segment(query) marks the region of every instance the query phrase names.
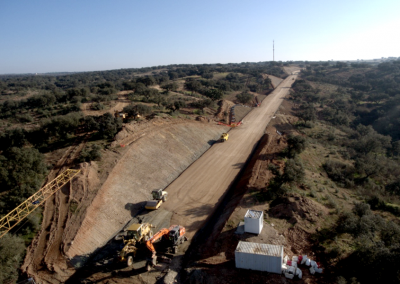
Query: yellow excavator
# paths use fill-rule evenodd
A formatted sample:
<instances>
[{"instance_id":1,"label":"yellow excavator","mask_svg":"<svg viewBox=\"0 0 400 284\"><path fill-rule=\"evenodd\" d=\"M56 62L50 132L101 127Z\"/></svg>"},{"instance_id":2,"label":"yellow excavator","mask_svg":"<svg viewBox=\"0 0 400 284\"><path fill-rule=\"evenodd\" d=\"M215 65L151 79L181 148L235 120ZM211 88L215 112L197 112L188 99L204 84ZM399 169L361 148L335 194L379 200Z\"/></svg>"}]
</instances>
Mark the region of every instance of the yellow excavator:
<instances>
[{"instance_id":1,"label":"yellow excavator","mask_svg":"<svg viewBox=\"0 0 400 284\"><path fill-rule=\"evenodd\" d=\"M122 239L125 245L121 251L119 255L119 261L122 262L126 261L127 266L133 266L133 259L136 255L137 249L137 244L142 244L146 242L153 237L153 233L152 229L154 226L148 223L143 223L141 224L133 224L128 228L126 232L120 234L115 237L116 240Z\"/></svg>"}]
</instances>

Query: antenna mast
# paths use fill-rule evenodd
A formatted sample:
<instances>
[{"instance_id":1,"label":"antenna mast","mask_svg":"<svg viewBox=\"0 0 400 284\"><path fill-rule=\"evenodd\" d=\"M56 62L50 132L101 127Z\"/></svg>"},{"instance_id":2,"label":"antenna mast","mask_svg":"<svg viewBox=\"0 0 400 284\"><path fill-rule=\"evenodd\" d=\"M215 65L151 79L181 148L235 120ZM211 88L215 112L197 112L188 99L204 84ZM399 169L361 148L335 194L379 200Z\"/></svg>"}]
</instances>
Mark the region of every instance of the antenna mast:
<instances>
[{"instance_id":1,"label":"antenna mast","mask_svg":"<svg viewBox=\"0 0 400 284\"><path fill-rule=\"evenodd\" d=\"M273 62L274 60L274 39L273 41Z\"/></svg>"}]
</instances>

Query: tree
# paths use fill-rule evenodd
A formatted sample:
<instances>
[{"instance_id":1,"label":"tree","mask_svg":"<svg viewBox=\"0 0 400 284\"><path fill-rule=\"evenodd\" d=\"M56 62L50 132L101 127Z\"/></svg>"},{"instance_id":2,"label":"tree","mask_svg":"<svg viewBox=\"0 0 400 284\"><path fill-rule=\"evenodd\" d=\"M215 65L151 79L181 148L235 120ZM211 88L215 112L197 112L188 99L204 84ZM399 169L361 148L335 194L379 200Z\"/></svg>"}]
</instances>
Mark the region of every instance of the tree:
<instances>
[{"instance_id":1,"label":"tree","mask_svg":"<svg viewBox=\"0 0 400 284\"><path fill-rule=\"evenodd\" d=\"M201 89L202 86L200 82L192 79L187 79L185 83L185 85L184 85L187 90L192 91L192 93L197 91Z\"/></svg>"},{"instance_id":2,"label":"tree","mask_svg":"<svg viewBox=\"0 0 400 284\"><path fill-rule=\"evenodd\" d=\"M165 90L166 94L167 93L170 91L176 91L178 88L179 87L177 83L175 82L167 82L163 84L160 87Z\"/></svg>"},{"instance_id":3,"label":"tree","mask_svg":"<svg viewBox=\"0 0 400 284\"><path fill-rule=\"evenodd\" d=\"M212 103L212 101L211 100L207 98L207 99L197 101L192 103L192 106L195 107L199 108L203 111L201 112L204 113L204 108L209 107Z\"/></svg>"},{"instance_id":4,"label":"tree","mask_svg":"<svg viewBox=\"0 0 400 284\"><path fill-rule=\"evenodd\" d=\"M83 149L80 154L79 159L78 157L79 162L88 162L96 160L100 160L101 156L102 156L101 151L101 147L99 146L100 145L94 144L90 147L88 146Z\"/></svg>"},{"instance_id":5,"label":"tree","mask_svg":"<svg viewBox=\"0 0 400 284\"><path fill-rule=\"evenodd\" d=\"M297 135L289 135L287 140L288 146L288 151L290 156L293 157L297 154L299 154L306 149L307 141L303 136Z\"/></svg>"},{"instance_id":6,"label":"tree","mask_svg":"<svg viewBox=\"0 0 400 284\"><path fill-rule=\"evenodd\" d=\"M13 147L3 153L0 157L0 190L7 193L0 197L0 205L2 213L4 213L12 209L38 190L42 184L46 173L47 173L47 167L45 163L44 155L34 148L19 148Z\"/></svg>"},{"instance_id":7,"label":"tree","mask_svg":"<svg viewBox=\"0 0 400 284\"><path fill-rule=\"evenodd\" d=\"M137 84L136 82L135 89L135 94L142 95L147 89L145 85L143 83L139 82Z\"/></svg>"},{"instance_id":8,"label":"tree","mask_svg":"<svg viewBox=\"0 0 400 284\"><path fill-rule=\"evenodd\" d=\"M156 82L156 81L153 76L148 76L144 77L141 77L137 78L136 82L138 82L142 83L147 87L151 86L157 83Z\"/></svg>"},{"instance_id":9,"label":"tree","mask_svg":"<svg viewBox=\"0 0 400 284\"><path fill-rule=\"evenodd\" d=\"M13 147L20 147L24 146L27 141L26 138L26 132L24 129L20 128L15 128L13 129L9 129L0 134L0 149L3 150Z\"/></svg>"},{"instance_id":10,"label":"tree","mask_svg":"<svg viewBox=\"0 0 400 284\"><path fill-rule=\"evenodd\" d=\"M146 90L141 94L145 97L146 101L149 101L151 97L155 96L159 93L157 89L151 88L146 88Z\"/></svg>"},{"instance_id":11,"label":"tree","mask_svg":"<svg viewBox=\"0 0 400 284\"><path fill-rule=\"evenodd\" d=\"M316 110L313 105L304 105L306 106L302 106L300 110L298 111L297 116L303 120L306 125L307 121L312 121L316 120L317 117Z\"/></svg>"},{"instance_id":12,"label":"tree","mask_svg":"<svg viewBox=\"0 0 400 284\"><path fill-rule=\"evenodd\" d=\"M262 84L269 88L273 88L271 79L268 77L267 77L263 80Z\"/></svg>"},{"instance_id":13,"label":"tree","mask_svg":"<svg viewBox=\"0 0 400 284\"><path fill-rule=\"evenodd\" d=\"M137 117L138 115L145 116L146 116L152 113L152 108L149 106L142 104L135 104L137 105L132 104L123 108L123 112L127 113L129 117Z\"/></svg>"},{"instance_id":14,"label":"tree","mask_svg":"<svg viewBox=\"0 0 400 284\"><path fill-rule=\"evenodd\" d=\"M382 171L386 169L386 163L384 158L380 156L378 156L371 154L367 154L365 155L361 155L355 158L355 168L360 175L363 175L364 180L372 176L380 176L382 175Z\"/></svg>"},{"instance_id":15,"label":"tree","mask_svg":"<svg viewBox=\"0 0 400 284\"><path fill-rule=\"evenodd\" d=\"M209 98L213 101L219 100L222 99L224 94L222 90L212 88L214 89L209 89L205 92L205 96Z\"/></svg>"},{"instance_id":16,"label":"tree","mask_svg":"<svg viewBox=\"0 0 400 284\"><path fill-rule=\"evenodd\" d=\"M335 67L341 69L347 67L348 67L347 63L338 61L338 63L337 61Z\"/></svg>"},{"instance_id":17,"label":"tree","mask_svg":"<svg viewBox=\"0 0 400 284\"><path fill-rule=\"evenodd\" d=\"M383 100L387 100L389 97L389 95L384 93L374 93L376 94L372 94L369 96L369 100L374 102L376 104Z\"/></svg>"},{"instance_id":18,"label":"tree","mask_svg":"<svg viewBox=\"0 0 400 284\"><path fill-rule=\"evenodd\" d=\"M156 103L159 107L166 101L166 98L161 94L159 93L155 95L152 98L152 102Z\"/></svg>"},{"instance_id":19,"label":"tree","mask_svg":"<svg viewBox=\"0 0 400 284\"><path fill-rule=\"evenodd\" d=\"M357 152L365 154L372 153L372 152L379 153L385 153L387 149L391 149L391 137L382 135L377 133L371 126L368 126L368 132L361 134L361 136L353 141L352 146Z\"/></svg>"},{"instance_id":20,"label":"tree","mask_svg":"<svg viewBox=\"0 0 400 284\"><path fill-rule=\"evenodd\" d=\"M283 182L288 183L293 183L293 182L297 183L301 182L304 178L305 174L304 167L300 160L298 159L288 159L285 164L284 173L282 177Z\"/></svg>"},{"instance_id":21,"label":"tree","mask_svg":"<svg viewBox=\"0 0 400 284\"><path fill-rule=\"evenodd\" d=\"M172 112L179 111L179 109L186 106L186 105L183 101L177 100L173 102L165 102L164 105L166 108Z\"/></svg>"},{"instance_id":22,"label":"tree","mask_svg":"<svg viewBox=\"0 0 400 284\"><path fill-rule=\"evenodd\" d=\"M116 118L111 115L109 112L106 113L100 117L99 122L99 126L100 132L103 136L105 138L109 139L113 138L122 126L122 121L120 118Z\"/></svg>"},{"instance_id":23,"label":"tree","mask_svg":"<svg viewBox=\"0 0 400 284\"><path fill-rule=\"evenodd\" d=\"M212 72L205 72L201 74L202 78L208 79L212 79L214 75L213 74Z\"/></svg>"},{"instance_id":24,"label":"tree","mask_svg":"<svg viewBox=\"0 0 400 284\"><path fill-rule=\"evenodd\" d=\"M131 90L135 89L135 84L136 86L135 82L131 81L125 81L122 83L124 90Z\"/></svg>"},{"instance_id":25,"label":"tree","mask_svg":"<svg viewBox=\"0 0 400 284\"><path fill-rule=\"evenodd\" d=\"M84 129L88 132L95 131L99 129L99 125L96 120L95 120L93 116L85 116L82 121Z\"/></svg>"},{"instance_id":26,"label":"tree","mask_svg":"<svg viewBox=\"0 0 400 284\"><path fill-rule=\"evenodd\" d=\"M8 233L0 239L0 271L1 269L0 278L0 283L15 283L18 278L18 270L22 262L23 258L25 254L25 247L23 239Z\"/></svg>"},{"instance_id":27,"label":"tree","mask_svg":"<svg viewBox=\"0 0 400 284\"><path fill-rule=\"evenodd\" d=\"M237 95L236 94L236 98L240 103L245 104L251 101L254 97L254 96L246 91L241 93Z\"/></svg>"}]
</instances>

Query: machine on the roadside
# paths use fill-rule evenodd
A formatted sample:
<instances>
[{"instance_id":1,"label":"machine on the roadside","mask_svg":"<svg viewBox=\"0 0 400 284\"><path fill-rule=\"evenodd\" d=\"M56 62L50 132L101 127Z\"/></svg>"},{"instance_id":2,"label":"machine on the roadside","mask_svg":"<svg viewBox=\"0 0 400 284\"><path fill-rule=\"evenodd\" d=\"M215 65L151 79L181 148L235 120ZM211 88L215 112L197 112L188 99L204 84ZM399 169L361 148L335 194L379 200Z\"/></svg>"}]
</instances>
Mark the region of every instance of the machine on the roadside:
<instances>
[{"instance_id":1,"label":"machine on the roadside","mask_svg":"<svg viewBox=\"0 0 400 284\"><path fill-rule=\"evenodd\" d=\"M167 200L168 193L162 189L157 189L159 190L153 190L152 193L153 200L147 202L145 206L146 209L151 210L155 210L159 208L163 202L166 202Z\"/></svg>"},{"instance_id":2,"label":"machine on the roadside","mask_svg":"<svg viewBox=\"0 0 400 284\"><path fill-rule=\"evenodd\" d=\"M222 133L222 134L219 140L220 142L224 142L228 140L229 136L229 134L227 133Z\"/></svg>"},{"instance_id":3,"label":"machine on the roadside","mask_svg":"<svg viewBox=\"0 0 400 284\"><path fill-rule=\"evenodd\" d=\"M141 224L132 224L127 230L124 234L120 234L116 236L116 239L122 239L125 245L121 251L119 255L119 261L126 261L127 266L133 266L133 259L136 255L137 249L137 244L142 244L146 242L153 237L153 233L152 228L155 227L148 223L143 223Z\"/></svg>"},{"instance_id":4,"label":"machine on the roadside","mask_svg":"<svg viewBox=\"0 0 400 284\"><path fill-rule=\"evenodd\" d=\"M179 225L173 225L168 229L164 228L157 232L153 237L149 239L146 243L147 248L152 252L151 258L147 260L146 267L148 271L157 264L156 250L153 245L153 243L160 240L163 236L172 248L172 253L177 253L178 246L188 239L185 236L186 231L184 227Z\"/></svg>"}]
</instances>

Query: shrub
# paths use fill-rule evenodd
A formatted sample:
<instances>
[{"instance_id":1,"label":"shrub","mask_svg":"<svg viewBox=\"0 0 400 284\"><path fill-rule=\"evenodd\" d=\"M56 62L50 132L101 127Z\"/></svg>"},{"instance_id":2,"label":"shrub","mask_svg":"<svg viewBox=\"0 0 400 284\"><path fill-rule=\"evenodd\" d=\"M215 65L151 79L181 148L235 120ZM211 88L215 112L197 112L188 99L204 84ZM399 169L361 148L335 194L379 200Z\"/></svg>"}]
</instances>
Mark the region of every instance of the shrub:
<instances>
[{"instance_id":1,"label":"shrub","mask_svg":"<svg viewBox=\"0 0 400 284\"><path fill-rule=\"evenodd\" d=\"M296 135L289 135L287 140L288 146L288 151L290 156L293 157L297 154L299 154L305 150L307 143L307 139L300 135L294 136Z\"/></svg>"},{"instance_id":2,"label":"shrub","mask_svg":"<svg viewBox=\"0 0 400 284\"><path fill-rule=\"evenodd\" d=\"M245 104L249 102L253 99L253 95L247 92L243 92L241 93L237 95L236 94L236 98L240 103Z\"/></svg>"},{"instance_id":3,"label":"shrub","mask_svg":"<svg viewBox=\"0 0 400 284\"><path fill-rule=\"evenodd\" d=\"M303 181L305 174L303 165L299 159L288 159L285 165L284 173L282 176L282 181L286 183L290 183L294 182L298 183L302 181Z\"/></svg>"},{"instance_id":4,"label":"shrub","mask_svg":"<svg viewBox=\"0 0 400 284\"><path fill-rule=\"evenodd\" d=\"M0 283L12 283L17 280L18 276L18 269L23 259L25 252L25 248L24 241L20 238L9 233L0 239L0 267L1 271L0 276Z\"/></svg>"},{"instance_id":5,"label":"shrub","mask_svg":"<svg viewBox=\"0 0 400 284\"><path fill-rule=\"evenodd\" d=\"M351 180L353 179L354 167L335 160L327 160L323 166L328 175L333 181L340 182L344 184L346 183L346 180Z\"/></svg>"},{"instance_id":6,"label":"shrub","mask_svg":"<svg viewBox=\"0 0 400 284\"><path fill-rule=\"evenodd\" d=\"M81 152L79 158L78 157L79 162L87 162L91 161L98 160L101 158L101 148L99 145L95 144L90 147L85 147Z\"/></svg>"},{"instance_id":7,"label":"shrub","mask_svg":"<svg viewBox=\"0 0 400 284\"><path fill-rule=\"evenodd\" d=\"M103 103L98 103L96 102L92 104L91 107L92 110L101 110L105 109L105 105L101 104Z\"/></svg>"}]
</instances>

